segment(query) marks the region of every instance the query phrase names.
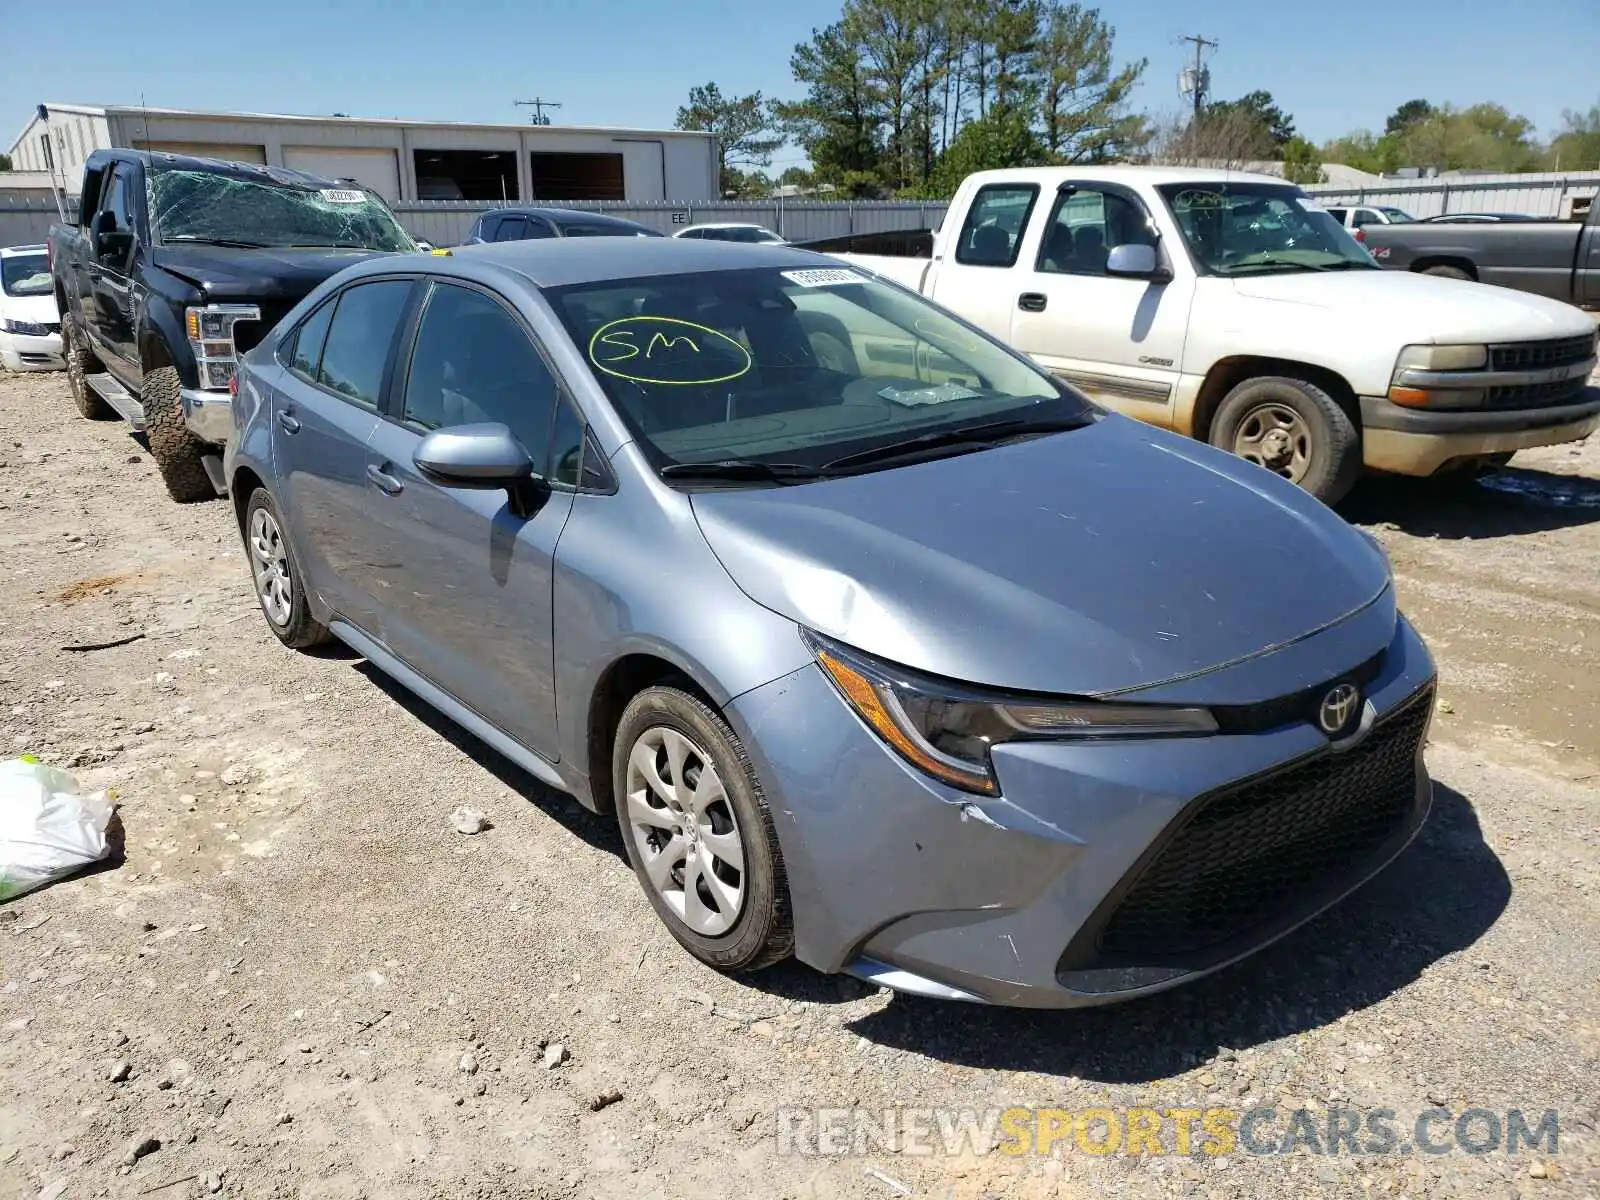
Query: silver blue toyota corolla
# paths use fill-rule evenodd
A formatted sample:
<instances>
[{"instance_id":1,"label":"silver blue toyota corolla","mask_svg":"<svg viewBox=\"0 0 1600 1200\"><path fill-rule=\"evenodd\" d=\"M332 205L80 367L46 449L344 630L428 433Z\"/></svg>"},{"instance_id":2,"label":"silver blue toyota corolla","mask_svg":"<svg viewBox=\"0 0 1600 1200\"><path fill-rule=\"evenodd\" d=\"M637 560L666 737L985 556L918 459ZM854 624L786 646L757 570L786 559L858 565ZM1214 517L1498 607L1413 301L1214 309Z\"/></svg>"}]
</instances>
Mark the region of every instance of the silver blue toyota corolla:
<instances>
[{"instance_id":1,"label":"silver blue toyota corolla","mask_svg":"<svg viewBox=\"0 0 1600 1200\"><path fill-rule=\"evenodd\" d=\"M226 469L262 610L279 640L300 648L334 636L531 773L618 820L628 856L658 916L690 954L722 970L755 969L794 954L808 964L929 997L1069 1007L1131 997L1198 977L1266 945L1347 894L1400 852L1427 816L1431 788L1422 759L1436 676L1428 651L1398 610L1382 550L1296 486L1230 455L1105 412L1000 343L900 287L802 250L666 240L576 239L470 247L445 256L374 259L328 280L242 360Z\"/></svg>"}]
</instances>

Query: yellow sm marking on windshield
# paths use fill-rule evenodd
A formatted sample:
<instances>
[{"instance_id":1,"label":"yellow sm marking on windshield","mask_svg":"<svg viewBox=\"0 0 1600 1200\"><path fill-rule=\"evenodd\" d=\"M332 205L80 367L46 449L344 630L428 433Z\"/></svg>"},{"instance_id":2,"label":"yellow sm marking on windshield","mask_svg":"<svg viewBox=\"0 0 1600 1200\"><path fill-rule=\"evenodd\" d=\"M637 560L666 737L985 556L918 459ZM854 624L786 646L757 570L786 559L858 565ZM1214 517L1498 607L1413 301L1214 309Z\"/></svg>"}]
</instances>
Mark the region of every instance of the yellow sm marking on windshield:
<instances>
[{"instance_id":1,"label":"yellow sm marking on windshield","mask_svg":"<svg viewBox=\"0 0 1600 1200\"><path fill-rule=\"evenodd\" d=\"M619 317L597 329L588 346L588 359L600 372L632 382L676 386L701 386L732 381L746 374L754 364L748 350L737 340L713 328L678 318L647 316Z\"/></svg>"}]
</instances>

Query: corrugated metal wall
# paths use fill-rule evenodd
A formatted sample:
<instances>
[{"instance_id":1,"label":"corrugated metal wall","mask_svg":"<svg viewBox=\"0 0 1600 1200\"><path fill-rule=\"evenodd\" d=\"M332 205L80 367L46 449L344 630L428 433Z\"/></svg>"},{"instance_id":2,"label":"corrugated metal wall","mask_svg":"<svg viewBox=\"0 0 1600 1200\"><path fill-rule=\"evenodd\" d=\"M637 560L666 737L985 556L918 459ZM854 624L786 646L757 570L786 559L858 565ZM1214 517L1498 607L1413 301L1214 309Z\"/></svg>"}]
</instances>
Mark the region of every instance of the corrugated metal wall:
<instances>
[{"instance_id":1,"label":"corrugated metal wall","mask_svg":"<svg viewBox=\"0 0 1600 1200\"><path fill-rule=\"evenodd\" d=\"M26 196L22 197L0 195L0 247L44 242L49 226L58 220L57 212L53 201L47 197ZM71 198L70 212L75 212L75 198Z\"/></svg>"},{"instance_id":2,"label":"corrugated metal wall","mask_svg":"<svg viewBox=\"0 0 1600 1200\"><path fill-rule=\"evenodd\" d=\"M1470 212L1511 212L1562 219L1572 216L1573 200L1592 199L1600 189L1600 171L1575 173L1538 173L1417 180L1385 180L1359 188L1309 187L1305 190L1325 203L1380 204L1398 207L1417 217Z\"/></svg>"},{"instance_id":3,"label":"corrugated metal wall","mask_svg":"<svg viewBox=\"0 0 1600 1200\"><path fill-rule=\"evenodd\" d=\"M786 201L736 202L726 201L694 204L605 202L556 202L526 207L560 207L602 212L638 222L668 234L692 224L731 222L762 224L794 242L859 233L937 227L948 205L942 203L868 201L850 202ZM467 235L477 215L496 206L454 201L397 203L394 208L402 223L413 235L440 246L458 245Z\"/></svg>"}]
</instances>

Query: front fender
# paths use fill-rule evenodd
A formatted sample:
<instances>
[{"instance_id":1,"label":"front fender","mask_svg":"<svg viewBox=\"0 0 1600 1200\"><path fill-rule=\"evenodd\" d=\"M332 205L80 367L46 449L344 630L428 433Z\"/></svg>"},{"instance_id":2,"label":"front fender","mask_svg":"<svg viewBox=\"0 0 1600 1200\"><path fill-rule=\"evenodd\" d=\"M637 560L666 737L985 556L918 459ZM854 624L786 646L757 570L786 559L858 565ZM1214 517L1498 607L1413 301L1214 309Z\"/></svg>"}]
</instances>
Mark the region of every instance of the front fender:
<instances>
[{"instance_id":1,"label":"front fender","mask_svg":"<svg viewBox=\"0 0 1600 1200\"><path fill-rule=\"evenodd\" d=\"M140 315L139 342L142 369L146 371L153 369L152 364L169 364L177 369L182 386L190 389L199 385L193 350L182 325L182 310L175 308L162 297L148 297Z\"/></svg>"}]
</instances>

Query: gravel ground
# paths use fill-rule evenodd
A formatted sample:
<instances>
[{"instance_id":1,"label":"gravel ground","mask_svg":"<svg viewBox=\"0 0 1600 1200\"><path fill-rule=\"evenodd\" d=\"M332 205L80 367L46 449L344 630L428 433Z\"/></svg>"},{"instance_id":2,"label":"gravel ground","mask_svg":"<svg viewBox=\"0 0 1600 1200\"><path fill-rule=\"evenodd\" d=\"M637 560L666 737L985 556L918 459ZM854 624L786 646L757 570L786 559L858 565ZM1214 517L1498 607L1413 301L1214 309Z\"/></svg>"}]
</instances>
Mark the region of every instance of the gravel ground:
<instances>
[{"instance_id":1,"label":"gravel ground","mask_svg":"<svg viewBox=\"0 0 1600 1200\"><path fill-rule=\"evenodd\" d=\"M1600 1005L1597 1000L1600 773L1600 444L1529 453L1486 485L1364 485L1347 509L1389 547L1403 597L1442 665L1441 706L1428 756L1439 785L1433 819L1399 863L1343 905L1276 947L1207 981L1149 1001L1076 1014L984 1010L894 997L790 964L739 982L698 967L665 935L626 866L615 827L541 787L345 653L300 656L277 646L255 609L228 504L170 504L144 448L119 424L74 416L62 376L0 378L0 755L31 751L118 795L123 858L0 910L0 1197L496 1197L1593 1196L1600 1192ZM1390 1107L1407 1133L1414 1113L1429 1108L1559 1111L1557 1153L1130 1155L870 1152L834 1158L779 1153L777 1109L802 1106L1013 1106ZM449 813L463 802L486 812L493 827L474 837L453 831ZM137 634L139 640L94 653L62 648Z\"/></svg>"}]
</instances>

